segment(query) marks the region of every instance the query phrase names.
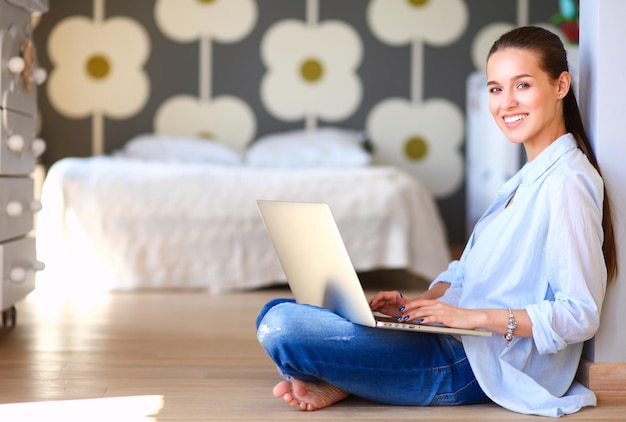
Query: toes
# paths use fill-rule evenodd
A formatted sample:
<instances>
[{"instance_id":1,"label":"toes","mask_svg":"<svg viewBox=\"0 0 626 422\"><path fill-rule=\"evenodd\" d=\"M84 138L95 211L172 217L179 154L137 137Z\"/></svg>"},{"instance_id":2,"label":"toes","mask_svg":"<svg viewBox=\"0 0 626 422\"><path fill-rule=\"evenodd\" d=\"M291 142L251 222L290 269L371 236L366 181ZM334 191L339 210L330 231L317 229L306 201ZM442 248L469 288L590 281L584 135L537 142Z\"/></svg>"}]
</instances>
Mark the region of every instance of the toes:
<instances>
[{"instance_id":1,"label":"toes","mask_svg":"<svg viewBox=\"0 0 626 422\"><path fill-rule=\"evenodd\" d=\"M294 397L289 393L286 393L283 397L284 400L292 406L294 407L299 406L301 406L301 404L299 400Z\"/></svg>"},{"instance_id":2,"label":"toes","mask_svg":"<svg viewBox=\"0 0 626 422\"><path fill-rule=\"evenodd\" d=\"M275 385L274 389L273 387L273 392L274 396L278 397L282 397L283 396L291 391L291 385L288 381L284 380Z\"/></svg>"}]
</instances>

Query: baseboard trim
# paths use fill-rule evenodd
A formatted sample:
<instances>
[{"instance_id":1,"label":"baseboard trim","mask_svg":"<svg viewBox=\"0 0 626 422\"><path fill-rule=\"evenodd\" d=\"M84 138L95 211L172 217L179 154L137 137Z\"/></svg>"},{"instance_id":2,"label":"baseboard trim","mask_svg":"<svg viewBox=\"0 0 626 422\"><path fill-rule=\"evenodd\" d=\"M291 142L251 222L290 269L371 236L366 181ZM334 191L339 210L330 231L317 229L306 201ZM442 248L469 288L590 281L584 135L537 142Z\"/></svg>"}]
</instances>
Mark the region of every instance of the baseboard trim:
<instances>
[{"instance_id":1,"label":"baseboard trim","mask_svg":"<svg viewBox=\"0 0 626 422\"><path fill-rule=\"evenodd\" d=\"M582 359L578 370L577 377L578 381L593 391L596 395L599 401L614 400L626 400L626 362L592 362L586 359Z\"/></svg>"}]
</instances>

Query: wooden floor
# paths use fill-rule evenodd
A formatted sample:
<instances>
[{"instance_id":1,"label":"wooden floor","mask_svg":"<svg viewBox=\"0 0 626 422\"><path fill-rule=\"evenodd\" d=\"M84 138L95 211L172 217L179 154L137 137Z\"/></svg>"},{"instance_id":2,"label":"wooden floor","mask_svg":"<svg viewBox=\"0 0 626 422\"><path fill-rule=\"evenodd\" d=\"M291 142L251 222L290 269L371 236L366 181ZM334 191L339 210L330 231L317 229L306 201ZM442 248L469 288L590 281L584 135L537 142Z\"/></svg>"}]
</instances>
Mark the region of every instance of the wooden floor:
<instances>
[{"instance_id":1,"label":"wooden floor","mask_svg":"<svg viewBox=\"0 0 626 422\"><path fill-rule=\"evenodd\" d=\"M0 329L0 421L66 421L271 421L323 420L342 421L396 421L411 420L432 421L536 420L540 418L514 414L494 405L430 408L385 406L351 397L329 408L311 413L298 411L272 396L271 389L279 379L272 364L257 343L254 325L257 310L270 298L288 295L288 291L282 288L235 294L213 295L203 292L159 292L76 294L54 295L54 289L40 288L18 304L17 325L12 329ZM568 416L567 420L585 421L626 420L626 404L617 402L601 402L599 406Z\"/></svg>"}]
</instances>

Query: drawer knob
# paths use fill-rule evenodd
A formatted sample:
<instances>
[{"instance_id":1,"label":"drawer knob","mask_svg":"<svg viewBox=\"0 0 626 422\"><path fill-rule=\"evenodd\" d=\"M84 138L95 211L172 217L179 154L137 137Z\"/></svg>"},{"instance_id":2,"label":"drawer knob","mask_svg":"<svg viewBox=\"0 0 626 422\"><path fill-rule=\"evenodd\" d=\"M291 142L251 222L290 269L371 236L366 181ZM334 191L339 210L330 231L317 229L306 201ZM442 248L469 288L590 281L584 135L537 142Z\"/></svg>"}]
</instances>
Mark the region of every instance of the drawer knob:
<instances>
[{"instance_id":1,"label":"drawer knob","mask_svg":"<svg viewBox=\"0 0 626 422\"><path fill-rule=\"evenodd\" d=\"M12 73L16 74L20 74L25 68L25 62L23 58L19 56L15 56L15 57L10 58L7 64L8 68Z\"/></svg>"},{"instance_id":2,"label":"drawer knob","mask_svg":"<svg viewBox=\"0 0 626 422\"><path fill-rule=\"evenodd\" d=\"M13 134L15 135L11 135L7 141L7 146L9 150L18 154L19 154L23 151L24 145L24 139L21 135Z\"/></svg>"},{"instance_id":3,"label":"drawer knob","mask_svg":"<svg viewBox=\"0 0 626 422\"><path fill-rule=\"evenodd\" d=\"M34 271L41 271L45 269L45 263L40 261L34 261L32 267Z\"/></svg>"},{"instance_id":4,"label":"drawer knob","mask_svg":"<svg viewBox=\"0 0 626 422\"><path fill-rule=\"evenodd\" d=\"M24 281L26 277L26 271L24 268L20 267L16 267L10 270L9 277L12 282L19 283Z\"/></svg>"},{"instance_id":5,"label":"drawer knob","mask_svg":"<svg viewBox=\"0 0 626 422\"><path fill-rule=\"evenodd\" d=\"M37 138L32 141L31 145L31 149L35 157L39 157L40 156L45 152L46 148L46 143L43 139L39 138Z\"/></svg>"},{"instance_id":6,"label":"drawer knob","mask_svg":"<svg viewBox=\"0 0 626 422\"><path fill-rule=\"evenodd\" d=\"M23 207L21 203L17 201L10 201L6 206L6 212L9 217L13 217L13 218L21 216L23 213Z\"/></svg>"},{"instance_id":7,"label":"drawer knob","mask_svg":"<svg viewBox=\"0 0 626 422\"><path fill-rule=\"evenodd\" d=\"M31 212L35 213L41 211L42 207L43 209L41 201L37 200L33 200L30 205L30 208Z\"/></svg>"},{"instance_id":8,"label":"drawer knob","mask_svg":"<svg viewBox=\"0 0 626 422\"><path fill-rule=\"evenodd\" d=\"M31 80L38 86L43 84L47 79L47 72L45 69L41 68L35 68L32 72Z\"/></svg>"}]
</instances>

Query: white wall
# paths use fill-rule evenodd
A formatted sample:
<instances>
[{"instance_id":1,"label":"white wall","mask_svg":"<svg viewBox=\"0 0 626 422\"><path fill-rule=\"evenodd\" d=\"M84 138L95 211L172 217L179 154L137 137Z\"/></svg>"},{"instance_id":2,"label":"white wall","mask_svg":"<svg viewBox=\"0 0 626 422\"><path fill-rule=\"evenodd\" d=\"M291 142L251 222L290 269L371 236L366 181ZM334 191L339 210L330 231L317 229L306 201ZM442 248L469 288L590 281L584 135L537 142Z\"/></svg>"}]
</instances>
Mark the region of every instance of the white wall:
<instances>
[{"instance_id":1,"label":"white wall","mask_svg":"<svg viewBox=\"0 0 626 422\"><path fill-rule=\"evenodd\" d=\"M602 315L601 326L595 340L595 362L626 362L626 330L624 326L626 321L626 129L624 125L626 108L626 56L624 52L626 37L626 26L623 21L626 14L626 0L580 0L580 102L583 115L598 158L612 203L617 240L620 271L617 281L608 288Z\"/></svg>"}]
</instances>

